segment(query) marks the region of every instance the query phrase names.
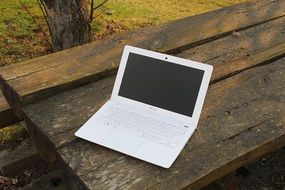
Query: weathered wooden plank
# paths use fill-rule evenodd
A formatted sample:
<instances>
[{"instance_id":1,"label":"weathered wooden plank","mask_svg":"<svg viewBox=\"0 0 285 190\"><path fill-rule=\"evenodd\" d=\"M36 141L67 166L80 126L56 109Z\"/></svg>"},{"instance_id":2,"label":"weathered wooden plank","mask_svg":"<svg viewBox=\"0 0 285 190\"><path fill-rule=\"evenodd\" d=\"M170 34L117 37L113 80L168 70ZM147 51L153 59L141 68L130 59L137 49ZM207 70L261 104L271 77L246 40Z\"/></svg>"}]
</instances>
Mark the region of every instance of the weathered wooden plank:
<instances>
[{"instance_id":1,"label":"weathered wooden plank","mask_svg":"<svg viewBox=\"0 0 285 190\"><path fill-rule=\"evenodd\" d=\"M25 142L22 143L22 144L18 146L15 150L12 151L4 150L0 153L0 168L2 175L7 176L9 176L15 174L15 173L28 168L32 166L37 162L41 160L40 156L37 150L31 145Z\"/></svg>"},{"instance_id":2,"label":"weathered wooden plank","mask_svg":"<svg viewBox=\"0 0 285 190\"><path fill-rule=\"evenodd\" d=\"M270 63L283 57L285 57L285 43L281 43L269 49L247 56L247 58L239 58L234 60L233 59L231 64L227 64L227 66L220 64L216 65L215 69L219 70L221 72L217 72L214 74L212 82L215 82L223 79L250 68L265 64Z\"/></svg>"},{"instance_id":3,"label":"weathered wooden plank","mask_svg":"<svg viewBox=\"0 0 285 190\"><path fill-rule=\"evenodd\" d=\"M40 150L47 150L46 155L55 154L55 146L63 146L64 143L72 141L74 132L77 128L83 124L109 97L113 83L114 78L108 78L108 79L89 85L78 90L74 90L48 99L28 107L26 111L32 124L37 127L30 127L35 130L35 137L42 141L46 137L46 143L44 143L45 148L41 147ZM80 150L82 151L91 147L95 146L97 153L105 158L112 158L112 153L108 151L108 155L102 153L100 147L92 144L90 146ZM260 96L254 96L250 95L250 97L254 99L260 97L265 97L261 93ZM240 125L236 125L236 133L241 131ZM233 87L238 84L243 81L236 81L236 83L232 83ZM230 108L222 113L232 113ZM277 61L280 65L284 64L284 60ZM233 131L228 131L229 135L234 136ZM216 69L213 76L218 76L215 73L220 71ZM220 134L220 132L213 132L210 134ZM268 77L264 77L264 81L268 80ZM257 55L263 55L263 53L257 53ZM224 88L220 91L224 92L226 89ZM238 110L238 108L235 104L234 108ZM86 155L86 158L90 158L90 155ZM194 144L192 141L192 146L196 144L194 140ZM207 114L207 107L204 114ZM240 122L240 120L236 120L235 122ZM270 88L268 91L273 92ZM211 101L215 102L218 100L213 100ZM50 139L52 143L47 141ZM100 161L96 162L100 165ZM203 135L199 134L200 138ZM54 155L49 157L50 158L54 157ZM277 82L282 80L280 78ZM52 103L55 105L51 107ZM205 137L201 139L208 139ZM257 103L261 106L260 102ZM270 85L274 86L276 85L272 84ZM212 94L217 94L216 92ZM227 138L228 136L223 137ZM237 104L241 102L237 102ZM216 113L215 109L214 113ZM40 142L35 144L39 144Z\"/></svg>"},{"instance_id":4,"label":"weathered wooden plank","mask_svg":"<svg viewBox=\"0 0 285 190\"><path fill-rule=\"evenodd\" d=\"M284 41L285 37L285 18L282 18L269 22L241 31L236 34L232 34L228 36L218 39L202 45L188 49L177 55L178 56L201 62L209 63L218 65L218 63L222 65L236 58L249 56L254 53L256 53L269 48Z\"/></svg>"},{"instance_id":5,"label":"weathered wooden plank","mask_svg":"<svg viewBox=\"0 0 285 190\"><path fill-rule=\"evenodd\" d=\"M11 109L3 95L1 89L0 92L0 129L7 126L15 123L20 121L13 111Z\"/></svg>"},{"instance_id":6,"label":"weathered wooden plank","mask_svg":"<svg viewBox=\"0 0 285 190\"><path fill-rule=\"evenodd\" d=\"M92 84L57 95L28 106L24 108L25 112L24 116L29 134L33 140L36 147L39 150L42 157L51 162L56 161L56 149L63 144L68 142L74 138L74 131L91 117L110 97L115 77L111 77ZM83 110L85 106L80 106L82 101L79 97L88 97L91 95L95 95L87 108L88 110ZM76 106L78 110L73 110ZM43 114L48 113L50 114Z\"/></svg>"},{"instance_id":7,"label":"weathered wooden plank","mask_svg":"<svg viewBox=\"0 0 285 190\"><path fill-rule=\"evenodd\" d=\"M4 96L1 90L1 85L0 87L0 129L7 126L15 123L19 121L19 120L11 109ZM0 67L0 71L1 73L1 69L5 68L4 67Z\"/></svg>"},{"instance_id":8,"label":"weathered wooden plank","mask_svg":"<svg viewBox=\"0 0 285 190\"><path fill-rule=\"evenodd\" d=\"M5 95L17 115L21 117L21 106L25 105L58 92L84 84L105 77L109 72L113 73L119 62L123 44L129 44L164 52L173 52L202 44L228 34L234 30L240 30L281 17L285 16L285 1L281 0L277 1L273 0L267 1L264 0L253 3L249 3L211 12L209 13L187 18L157 27L146 29L131 33L119 35L106 41L102 41L65 51L60 52L53 55L26 62L23 65L23 72L19 71L14 71L14 65L1 72L2 78L8 82L0 81L5 90ZM31 67L31 71L29 73L29 67ZM188 34L191 30L191 35ZM38 62L41 62L38 66Z\"/></svg>"},{"instance_id":9,"label":"weathered wooden plank","mask_svg":"<svg viewBox=\"0 0 285 190\"><path fill-rule=\"evenodd\" d=\"M260 157L285 145L285 121L284 117L285 111L285 58L284 58L273 63L245 71L235 76L214 84L210 87L205 106L198 129L186 146L174 164L170 169L166 170L119 153L79 139L75 139L65 144L57 151L61 157L89 189L178 189L187 187L190 189L196 189L249 162ZM82 105L88 99L89 101L96 95L87 95L90 96L86 100L80 99ZM88 109L89 103L86 103L84 107ZM81 119L80 115L77 119Z\"/></svg>"},{"instance_id":10,"label":"weathered wooden plank","mask_svg":"<svg viewBox=\"0 0 285 190\"><path fill-rule=\"evenodd\" d=\"M55 138L51 144L49 138L54 137L66 131L73 137L73 129L79 126L87 120L109 97L113 83L114 78L111 78L112 82L105 83L103 82L84 87L83 90L75 90L39 102L25 108L25 116L30 134L34 140L37 147L48 161L55 160L56 156L56 147L58 147L65 142L69 141L68 135L63 138ZM229 62L222 65L218 62L214 62L213 65L215 69L212 77L211 82L217 81L237 73L243 70L275 60L285 55L285 42L260 52L241 58L239 57L233 60L229 60ZM88 109L86 108L80 109L81 101L78 97L86 96L93 93L97 93ZM223 59L224 51L216 52L216 55L222 55L219 59ZM47 112L52 113L52 115L44 114ZM232 41L232 39L229 35L228 39ZM76 114L79 118L72 116ZM62 104L64 106L59 106L58 104ZM74 107L77 108L74 113ZM251 32L246 34L252 34ZM67 112L69 114L63 114ZM86 114L87 111L90 114ZM60 117L56 116L60 114Z\"/></svg>"}]
</instances>

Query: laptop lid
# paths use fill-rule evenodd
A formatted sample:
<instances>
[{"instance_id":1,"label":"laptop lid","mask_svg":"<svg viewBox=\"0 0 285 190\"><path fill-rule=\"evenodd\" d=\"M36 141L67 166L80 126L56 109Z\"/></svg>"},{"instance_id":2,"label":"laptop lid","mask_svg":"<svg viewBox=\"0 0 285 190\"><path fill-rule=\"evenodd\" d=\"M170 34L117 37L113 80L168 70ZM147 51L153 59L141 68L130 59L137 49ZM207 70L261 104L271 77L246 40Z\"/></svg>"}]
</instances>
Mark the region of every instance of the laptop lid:
<instances>
[{"instance_id":1,"label":"laptop lid","mask_svg":"<svg viewBox=\"0 0 285 190\"><path fill-rule=\"evenodd\" d=\"M147 50L129 46L125 46L116 79L111 98L149 111L158 113L171 118L176 119L185 123L195 125L198 123L199 118L209 83L213 67L209 65L196 62L172 56Z\"/></svg>"}]
</instances>

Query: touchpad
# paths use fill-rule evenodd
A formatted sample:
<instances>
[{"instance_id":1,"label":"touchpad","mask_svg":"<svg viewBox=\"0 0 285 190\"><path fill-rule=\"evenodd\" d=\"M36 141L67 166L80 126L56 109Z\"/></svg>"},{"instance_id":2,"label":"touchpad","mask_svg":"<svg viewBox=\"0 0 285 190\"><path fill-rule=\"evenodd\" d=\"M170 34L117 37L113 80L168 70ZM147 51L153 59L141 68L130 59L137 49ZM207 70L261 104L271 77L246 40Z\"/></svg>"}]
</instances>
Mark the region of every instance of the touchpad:
<instances>
[{"instance_id":1,"label":"touchpad","mask_svg":"<svg viewBox=\"0 0 285 190\"><path fill-rule=\"evenodd\" d=\"M105 137L103 141L103 145L107 147L124 153L128 154L136 152L143 142L142 138L132 135L128 134L115 130L114 130Z\"/></svg>"}]
</instances>

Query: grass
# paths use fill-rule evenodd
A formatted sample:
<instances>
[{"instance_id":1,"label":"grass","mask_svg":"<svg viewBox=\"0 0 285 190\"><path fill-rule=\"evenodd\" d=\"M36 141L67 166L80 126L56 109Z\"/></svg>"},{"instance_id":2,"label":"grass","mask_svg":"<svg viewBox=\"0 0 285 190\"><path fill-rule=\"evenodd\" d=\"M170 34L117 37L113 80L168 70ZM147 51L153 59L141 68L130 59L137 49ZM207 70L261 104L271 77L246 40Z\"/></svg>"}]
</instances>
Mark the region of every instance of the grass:
<instances>
[{"instance_id":1,"label":"grass","mask_svg":"<svg viewBox=\"0 0 285 190\"><path fill-rule=\"evenodd\" d=\"M221 8L245 1L246 0L206 0L202 1L198 0L155 0L109 0L106 4L94 13L96 17L92 25L93 32L102 37L115 33L122 30L129 30L147 26L160 24L169 21ZM6 65L45 54L50 52L48 45L38 27L36 26L31 17L21 5L19 0L0 0L0 65ZM36 0L22 0L26 7L29 9L45 31L47 31L47 27L40 9L39 8ZM99 4L101 1L95 0L95 4Z\"/></svg>"},{"instance_id":2,"label":"grass","mask_svg":"<svg viewBox=\"0 0 285 190\"><path fill-rule=\"evenodd\" d=\"M36 27L33 23L32 19L29 14L25 11L21 5L19 0L1 0L0 5L0 30L1 28L0 35L2 37L4 37L8 35L11 36L19 37L24 36L31 35ZM33 12L34 16L38 18L42 16L41 12L37 5L36 1L26 0L22 1L26 6L28 8Z\"/></svg>"},{"instance_id":3,"label":"grass","mask_svg":"<svg viewBox=\"0 0 285 190\"><path fill-rule=\"evenodd\" d=\"M155 1L151 0L109 0L105 7L113 12L113 14L105 17L108 20L112 19L126 27L128 29L132 29L143 26L150 25L156 25L165 22L181 18L198 14L221 8L245 1L245 0L188 0L159 0Z\"/></svg>"},{"instance_id":4,"label":"grass","mask_svg":"<svg viewBox=\"0 0 285 190\"><path fill-rule=\"evenodd\" d=\"M173 20L202 13L210 11L246 1L246 0L175 0L155 0L109 0L106 4L94 13L96 17L92 24L93 32L97 34L94 35L94 39L101 38L123 30L130 30L152 25L156 25ZM48 45L39 29L35 24L30 16L21 5L19 0L0 0L0 65L7 65L34 57L46 54L50 52ZM24 128L16 126L11 127L0 130L0 145L15 140L24 133ZM48 31L42 14L39 8L36 0L22 0L25 5L38 21L45 31ZM103 1L94 0L98 4Z\"/></svg>"},{"instance_id":5,"label":"grass","mask_svg":"<svg viewBox=\"0 0 285 190\"><path fill-rule=\"evenodd\" d=\"M34 57L41 55L46 54L48 49L47 45L42 35L39 31L38 27L36 27L31 17L25 10L21 5L19 0L1 0L0 3L0 65L5 65L10 64ZM41 12L37 5L37 1L33 0L23 0L23 2L27 8L31 11L36 19L44 26L44 20Z\"/></svg>"},{"instance_id":6,"label":"grass","mask_svg":"<svg viewBox=\"0 0 285 190\"><path fill-rule=\"evenodd\" d=\"M26 138L28 137L27 131L26 130L24 126L20 124L14 124L16 125L9 126L4 128L0 130L0 151L4 149L12 149L22 141Z\"/></svg>"}]
</instances>

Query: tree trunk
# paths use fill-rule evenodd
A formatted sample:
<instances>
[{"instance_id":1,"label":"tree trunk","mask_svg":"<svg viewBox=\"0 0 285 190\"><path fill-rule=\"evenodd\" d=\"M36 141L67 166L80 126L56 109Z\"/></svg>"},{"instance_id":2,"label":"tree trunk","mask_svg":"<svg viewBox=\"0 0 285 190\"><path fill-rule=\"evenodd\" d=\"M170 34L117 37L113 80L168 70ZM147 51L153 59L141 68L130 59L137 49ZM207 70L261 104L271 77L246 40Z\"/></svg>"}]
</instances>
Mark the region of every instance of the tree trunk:
<instances>
[{"instance_id":1,"label":"tree trunk","mask_svg":"<svg viewBox=\"0 0 285 190\"><path fill-rule=\"evenodd\" d=\"M50 29L52 40L53 51L57 51L84 44L91 40L91 34L90 25L88 21L87 0L43 0L46 10L47 18Z\"/></svg>"}]
</instances>

